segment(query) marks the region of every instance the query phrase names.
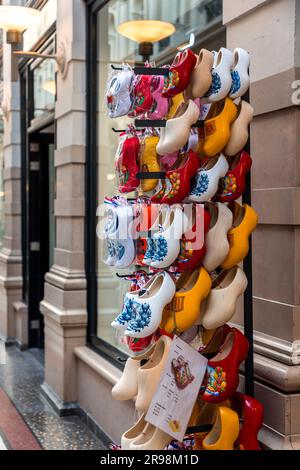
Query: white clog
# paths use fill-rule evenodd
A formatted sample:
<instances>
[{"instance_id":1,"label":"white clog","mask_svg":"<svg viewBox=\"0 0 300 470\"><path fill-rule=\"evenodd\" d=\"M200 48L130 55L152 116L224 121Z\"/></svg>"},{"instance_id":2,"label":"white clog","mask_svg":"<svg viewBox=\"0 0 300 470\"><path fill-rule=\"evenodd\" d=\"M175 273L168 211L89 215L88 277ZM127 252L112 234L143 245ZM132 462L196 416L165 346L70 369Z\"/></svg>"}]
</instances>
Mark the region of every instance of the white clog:
<instances>
[{"instance_id":1,"label":"white clog","mask_svg":"<svg viewBox=\"0 0 300 470\"><path fill-rule=\"evenodd\" d=\"M121 438L121 450L130 450L130 446L134 441L135 440L140 437L141 433L145 430L146 426L149 426L149 423L146 422L144 418L145 418L145 414L142 414L137 422L128 430L124 433L123 434Z\"/></svg>"},{"instance_id":2,"label":"white clog","mask_svg":"<svg viewBox=\"0 0 300 470\"><path fill-rule=\"evenodd\" d=\"M234 57L233 53L229 50L222 47L219 51L215 63L215 65L212 71L212 83L211 87L206 96L207 96L209 102L213 103L221 100L228 96L232 86L232 81L231 70L234 64Z\"/></svg>"},{"instance_id":3,"label":"white clog","mask_svg":"<svg viewBox=\"0 0 300 470\"><path fill-rule=\"evenodd\" d=\"M188 142L192 125L198 120L200 112L199 107L191 99L186 103L182 103L176 112L174 118L167 121L165 128L161 128L160 137L156 150L159 155L163 155L170 154L179 150Z\"/></svg>"},{"instance_id":4,"label":"white clog","mask_svg":"<svg viewBox=\"0 0 300 470\"><path fill-rule=\"evenodd\" d=\"M245 50L241 48L236 48L234 52L234 61L233 68L231 72L232 80L232 84L229 96L232 100L243 96L247 91L249 87L250 83L249 71L250 61L250 57L249 53Z\"/></svg>"},{"instance_id":5,"label":"white clog","mask_svg":"<svg viewBox=\"0 0 300 470\"><path fill-rule=\"evenodd\" d=\"M126 312L131 318L127 324L125 335L136 338L143 338L152 335L160 325L164 308L174 297L176 289L174 281L167 272L159 272L154 278L150 286L140 290L138 295L127 294L128 301L126 305Z\"/></svg>"},{"instance_id":6,"label":"white clog","mask_svg":"<svg viewBox=\"0 0 300 470\"><path fill-rule=\"evenodd\" d=\"M224 151L227 156L234 156L240 152L245 146L248 140L249 136L249 126L253 119L254 114L254 110L252 106L246 101L242 100L238 107L238 115L235 121L231 124L230 137L229 141L226 146Z\"/></svg>"},{"instance_id":7,"label":"white clog","mask_svg":"<svg viewBox=\"0 0 300 470\"><path fill-rule=\"evenodd\" d=\"M209 159L203 167L199 169L197 173L193 180L192 185L192 189L187 199L191 202L195 202L199 203L208 201L216 194L218 190L219 180L227 174L229 167L229 165L224 155L220 154L218 157Z\"/></svg>"},{"instance_id":8,"label":"white clog","mask_svg":"<svg viewBox=\"0 0 300 470\"><path fill-rule=\"evenodd\" d=\"M112 76L108 83L106 95L108 112L110 118L115 118L127 115L130 110L132 105L132 101L131 90L134 78L134 74L133 70L129 67L124 66L123 70Z\"/></svg>"},{"instance_id":9,"label":"white clog","mask_svg":"<svg viewBox=\"0 0 300 470\"><path fill-rule=\"evenodd\" d=\"M137 410L141 413L146 413L150 405L157 388L160 381L161 375L164 369L165 363L169 353L172 342L172 339L164 335L158 341L155 345L154 351L148 362L138 369L138 392L135 405Z\"/></svg>"},{"instance_id":10,"label":"white clog","mask_svg":"<svg viewBox=\"0 0 300 470\"><path fill-rule=\"evenodd\" d=\"M169 206L163 206L160 211L154 223L149 230L152 235L153 236L147 239L147 248L143 260L143 264L147 265L151 265L155 258L156 246L156 239L153 238L154 233L160 233L166 229L170 214Z\"/></svg>"},{"instance_id":11,"label":"white clog","mask_svg":"<svg viewBox=\"0 0 300 470\"><path fill-rule=\"evenodd\" d=\"M153 259L151 263L151 267L158 268L160 269L169 267L178 257L180 250L180 245L183 234L186 232L189 221L187 216L179 205L174 205L170 207L170 213L163 228L160 232L154 234L153 237L155 241L155 249Z\"/></svg>"},{"instance_id":12,"label":"white clog","mask_svg":"<svg viewBox=\"0 0 300 470\"><path fill-rule=\"evenodd\" d=\"M163 431L150 424L144 428L144 430L138 438L132 441L130 445L130 450L138 451L155 450L164 450L169 443L174 439Z\"/></svg>"},{"instance_id":13,"label":"white clog","mask_svg":"<svg viewBox=\"0 0 300 470\"><path fill-rule=\"evenodd\" d=\"M112 389L112 395L114 399L121 401L131 400L131 399L135 398L138 392L137 374L142 361L144 360L148 360L152 353L155 346L152 346L146 353L133 357L129 357L126 362L121 378L119 380Z\"/></svg>"},{"instance_id":14,"label":"white clog","mask_svg":"<svg viewBox=\"0 0 300 470\"><path fill-rule=\"evenodd\" d=\"M206 236L205 242L206 246L206 253L203 262L204 268L209 272L211 272L221 265L228 255L230 247L227 235L233 224L233 212L224 204L218 203L208 205L211 217L210 228Z\"/></svg>"},{"instance_id":15,"label":"white clog","mask_svg":"<svg viewBox=\"0 0 300 470\"><path fill-rule=\"evenodd\" d=\"M248 283L247 278L244 272L240 267L236 266L228 271L224 271L217 277L213 283L213 286L204 304L201 323L206 329L211 330L215 329L225 324L230 321L235 312L238 298L245 292Z\"/></svg>"}]
</instances>

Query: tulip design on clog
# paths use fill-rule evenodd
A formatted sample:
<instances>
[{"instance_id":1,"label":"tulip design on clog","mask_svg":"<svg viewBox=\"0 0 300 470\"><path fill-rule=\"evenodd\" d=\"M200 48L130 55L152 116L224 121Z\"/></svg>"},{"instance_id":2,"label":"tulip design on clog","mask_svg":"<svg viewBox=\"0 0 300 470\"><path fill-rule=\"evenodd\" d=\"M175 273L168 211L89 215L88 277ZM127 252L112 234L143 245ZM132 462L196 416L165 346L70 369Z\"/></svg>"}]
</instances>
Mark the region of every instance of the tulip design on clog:
<instances>
[{"instance_id":1,"label":"tulip design on clog","mask_svg":"<svg viewBox=\"0 0 300 470\"><path fill-rule=\"evenodd\" d=\"M207 207L210 213L210 228L206 236L206 253L203 261L203 265L208 272L212 272L221 265L228 255L230 247L227 235L232 226L233 220L233 215L231 210L226 205L219 203L214 204L210 203Z\"/></svg>"},{"instance_id":2,"label":"tulip design on clog","mask_svg":"<svg viewBox=\"0 0 300 470\"><path fill-rule=\"evenodd\" d=\"M250 61L250 57L249 53L245 50L241 48L236 48L234 52L234 61L233 68L231 72L232 80L232 85L229 96L231 99L235 99L244 95L247 91L249 87L250 83L249 71Z\"/></svg>"},{"instance_id":3,"label":"tulip design on clog","mask_svg":"<svg viewBox=\"0 0 300 470\"><path fill-rule=\"evenodd\" d=\"M132 88L133 104L133 109L128 115L131 117L141 117L152 110L154 102L152 94L152 75L139 75L135 77Z\"/></svg>"},{"instance_id":4,"label":"tulip design on clog","mask_svg":"<svg viewBox=\"0 0 300 470\"><path fill-rule=\"evenodd\" d=\"M116 74L110 80L108 84L106 93L108 113L110 118L116 118L121 116L125 116L130 111L132 104L131 90L134 79L134 73L130 67L124 67L124 69Z\"/></svg>"},{"instance_id":5,"label":"tulip design on clog","mask_svg":"<svg viewBox=\"0 0 300 470\"><path fill-rule=\"evenodd\" d=\"M198 156L191 149L188 153L179 157L177 164L174 165L173 169L169 170L166 174L166 178L165 182L166 186L164 195L161 201L162 204L172 204L181 202L185 199L188 194L190 190L190 183L192 178L195 174L199 167L200 162Z\"/></svg>"},{"instance_id":6,"label":"tulip design on clog","mask_svg":"<svg viewBox=\"0 0 300 470\"><path fill-rule=\"evenodd\" d=\"M160 155L170 154L179 150L188 142L191 128L193 124L195 124L199 117L200 112L198 106L191 100L187 103L182 103L176 111L174 118L168 120L165 128L161 128L160 140L157 146L157 153Z\"/></svg>"},{"instance_id":7,"label":"tulip design on clog","mask_svg":"<svg viewBox=\"0 0 300 470\"><path fill-rule=\"evenodd\" d=\"M246 174L250 171L252 164L252 160L248 153L243 151L236 155L233 159L226 176L221 179L219 186L219 190L213 199L222 203L235 201L241 197L244 192L246 188Z\"/></svg>"},{"instance_id":8,"label":"tulip design on clog","mask_svg":"<svg viewBox=\"0 0 300 470\"><path fill-rule=\"evenodd\" d=\"M214 281L209 295L202 310L202 317L201 322L205 329L210 330L216 329L230 321L235 312L237 300L246 290L248 283L247 278L244 272L240 267L237 266L228 271L223 271Z\"/></svg>"},{"instance_id":9,"label":"tulip design on clog","mask_svg":"<svg viewBox=\"0 0 300 470\"><path fill-rule=\"evenodd\" d=\"M222 151L226 146L229 141L231 133L231 126L237 115L237 107L228 97L224 101L212 105L204 124L205 144L204 142L203 151L207 157L213 157Z\"/></svg>"},{"instance_id":10,"label":"tulip design on clog","mask_svg":"<svg viewBox=\"0 0 300 470\"><path fill-rule=\"evenodd\" d=\"M229 166L227 161L223 154L222 154L215 158L207 160L206 162L198 172L192 181L192 188L188 198L189 201L198 203L203 202L209 201L216 193L218 189L220 179L225 176L228 170Z\"/></svg>"},{"instance_id":11,"label":"tulip design on clog","mask_svg":"<svg viewBox=\"0 0 300 470\"><path fill-rule=\"evenodd\" d=\"M234 62L234 57L233 53L229 50L223 47L219 50L215 65L212 71L212 83L211 87L206 96L210 102L216 102L221 100L225 98L229 93L231 89L232 83L231 69L232 69Z\"/></svg>"},{"instance_id":12,"label":"tulip design on clog","mask_svg":"<svg viewBox=\"0 0 300 470\"><path fill-rule=\"evenodd\" d=\"M176 56L169 70L169 76L165 80L165 87L162 96L166 98L171 98L185 90L189 84L191 74L196 64L197 57L189 48L183 52L179 52Z\"/></svg>"},{"instance_id":13,"label":"tulip design on clog","mask_svg":"<svg viewBox=\"0 0 300 470\"><path fill-rule=\"evenodd\" d=\"M256 227L258 222L258 218L257 214L253 208L246 204L241 206L236 202L228 204L233 213L233 228L229 231L228 236L230 247L228 255L222 264L222 268L227 270L237 265L247 256L249 249L249 237Z\"/></svg>"},{"instance_id":14,"label":"tulip design on clog","mask_svg":"<svg viewBox=\"0 0 300 470\"><path fill-rule=\"evenodd\" d=\"M249 125L253 119L254 111L251 105L245 101L241 101L241 102L238 106L238 115L236 119L233 123L231 127L231 133L229 141L225 148L225 154L229 156L233 156L240 152L245 146L249 138Z\"/></svg>"},{"instance_id":15,"label":"tulip design on clog","mask_svg":"<svg viewBox=\"0 0 300 470\"><path fill-rule=\"evenodd\" d=\"M231 401L231 406L239 415L242 420L242 426L239 433L238 442L238 450L253 450L257 451L261 450L258 440L258 434L263 424L263 405L255 399L239 392L236 392Z\"/></svg>"},{"instance_id":16,"label":"tulip design on clog","mask_svg":"<svg viewBox=\"0 0 300 470\"><path fill-rule=\"evenodd\" d=\"M157 329L161 321L163 309L171 300L175 293L175 286L174 282L169 274L165 272L161 272L154 277L154 281L150 285L148 289L146 287L139 292L138 295L135 295L134 300L130 299L133 294L128 294L129 299L132 300L128 307L131 319L127 324L125 335L136 338L142 338L153 334Z\"/></svg>"},{"instance_id":17,"label":"tulip design on clog","mask_svg":"<svg viewBox=\"0 0 300 470\"><path fill-rule=\"evenodd\" d=\"M191 81L192 85L192 94L194 98L201 98L207 93L211 86L212 82L212 71L214 60L213 54L205 49L201 49L199 56L197 60L196 65L192 73Z\"/></svg>"},{"instance_id":18,"label":"tulip design on clog","mask_svg":"<svg viewBox=\"0 0 300 470\"><path fill-rule=\"evenodd\" d=\"M200 390L203 400L212 403L219 403L223 402L233 395L237 388L239 383L239 365L245 360L247 356L249 346L248 341L244 335L239 330L232 328L226 338L217 355L212 359L208 361L206 376Z\"/></svg>"},{"instance_id":19,"label":"tulip design on clog","mask_svg":"<svg viewBox=\"0 0 300 470\"><path fill-rule=\"evenodd\" d=\"M194 269L200 266L206 251L205 238L207 232L209 228L210 220L210 215L204 208L204 206L197 204L192 207L193 214L192 223L192 230L188 230L183 236L179 255L175 263L176 270L185 271Z\"/></svg>"},{"instance_id":20,"label":"tulip design on clog","mask_svg":"<svg viewBox=\"0 0 300 470\"><path fill-rule=\"evenodd\" d=\"M212 430L207 435L204 439L202 444L204 450L219 450L224 451L228 450L230 451L234 450L234 445L238 437L239 433L239 419L237 413L229 408L227 407L221 406L217 408L217 417L214 425Z\"/></svg>"},{"instance_id":21,"label":"tulip design on clog","mask_svg":"<svg viewBox=\"0 0 300 470\"><path fill-rule=\"evenodd\" d=\"M200 268L193 271L184 272L180 277L176 285L176 294L171 303L167 305L164 311L163 318L160 328L170 334L186 331L192 326L193 326L199 315L202 301L208 296L211 286L211 278L204 268Z\"/></svg>"}]
</instances>

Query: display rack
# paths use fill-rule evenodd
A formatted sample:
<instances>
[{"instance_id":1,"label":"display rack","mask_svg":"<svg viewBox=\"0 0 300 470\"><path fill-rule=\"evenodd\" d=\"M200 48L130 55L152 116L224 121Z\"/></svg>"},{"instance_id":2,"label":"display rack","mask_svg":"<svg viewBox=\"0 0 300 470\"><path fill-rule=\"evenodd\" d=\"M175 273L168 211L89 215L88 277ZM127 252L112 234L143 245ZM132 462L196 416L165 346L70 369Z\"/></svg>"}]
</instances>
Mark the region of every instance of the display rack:
<instances>
[{"instance_id":1,"label":"display rack","mask_svg":"<svg viewBox=\"0 0 300 470\"><path fill-rule=\"evenodd\" d=\"M252 270L252 238L250 235L249 242L249 251L247 256L243 262L243 268L247 278L248 282L247 288L244 294L244 333L249 343L249 350L248 355L245 361L245 394L254 398L254 359L253 336L253 293ZM169 72L168 68L148 67L137 66L133 68L134 74L139 75L168 76ZM144 119L142 120L136 119L134 124L136 128L161 128L166 126L167 120L151 120ZM242 197L242 203L251 206L251 172L249 171L246 176L246 189ZM166 172L141 172L137 174L137 179L165 179ZM212 425L191 427L187 429L187 434L208 432L212 429ZM202 128L204 125L204 120L199 120L191 127ZM250 154L250 131L249 138L244 150ZM249 102L250 93L248 91L243 97L244 101ZM111 128L115 133L122 133L127 131ZM111 65L113 70L123 70L121 68Z\"/></svg>"}]
</instances>

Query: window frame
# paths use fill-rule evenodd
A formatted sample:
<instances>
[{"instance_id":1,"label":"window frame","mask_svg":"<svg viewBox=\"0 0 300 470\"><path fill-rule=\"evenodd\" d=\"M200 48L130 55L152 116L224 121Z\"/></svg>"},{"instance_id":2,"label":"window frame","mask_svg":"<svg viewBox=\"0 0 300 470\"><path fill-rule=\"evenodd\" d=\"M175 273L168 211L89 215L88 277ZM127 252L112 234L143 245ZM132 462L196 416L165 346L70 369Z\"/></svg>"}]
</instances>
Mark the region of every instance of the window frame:
<instances>
[{"instance_id":1,"label":"window frame","mask_svg":"<svg viewBox=\"0 0 300 470\"><path fill-rule=\"evenodd\" d=\"M85 174L86 196L85 243L85 265L87 285L87 307L88 317L87 340L88 346L103 356L121 370L126 360L129 356L97 336L97 320L98 316L97 303L97 289L96 258L97 254L96 241L96 228L97 222L96 218L97 204L96 200L97 190L97 161L98 157L97 148L97 111L98 89L97 52L98 12L111 0L86 0L87 11L86 18L86 58L87 64L86 69L87 97L86 107L87 113L86 126L86 137L87 141L86 150L86 170ZM215 21L203 34L200 35L195 46L197 48L200 43L225 31L225 27L222 24L222 18Z\"/></svg>"}]
</instances>

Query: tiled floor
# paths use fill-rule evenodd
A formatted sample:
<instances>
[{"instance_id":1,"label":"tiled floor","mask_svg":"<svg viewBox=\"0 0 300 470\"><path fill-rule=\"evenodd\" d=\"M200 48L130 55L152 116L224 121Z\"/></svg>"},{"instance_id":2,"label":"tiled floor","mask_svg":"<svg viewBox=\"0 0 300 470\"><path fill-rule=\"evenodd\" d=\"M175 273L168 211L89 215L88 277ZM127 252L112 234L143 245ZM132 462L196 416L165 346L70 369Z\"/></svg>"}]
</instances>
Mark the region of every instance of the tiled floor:
<instances>
[{"instance_id":1,"label":"tiled floor","mask_svg":"<svg viewBox=\"0 0 300 470\"><path fill-rule=\"evenodd\" d=\"M23 417L25 421L36 437L44 449L51 450L96 450L107 449L104 445L87 427L79 417L75 416L62 418L58 416L46 400L41 394L40 387L43 381L44 370L43 367L43 355L41 351L35 350L22 352L13 346L7 349L7 361L6 365L0 365L0 388L2 388L11 400Z\"/></svg>"}]
</instances>

